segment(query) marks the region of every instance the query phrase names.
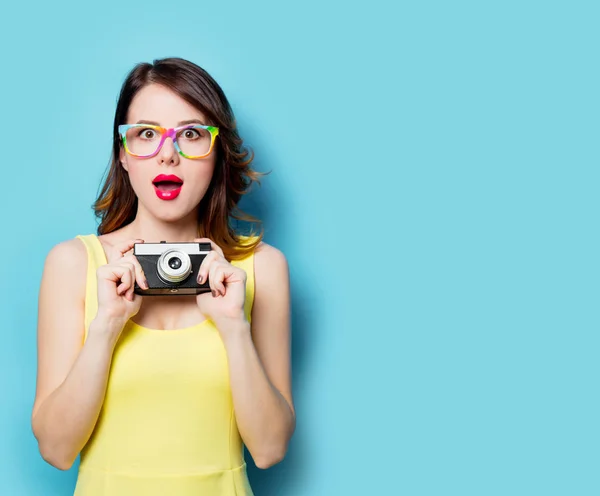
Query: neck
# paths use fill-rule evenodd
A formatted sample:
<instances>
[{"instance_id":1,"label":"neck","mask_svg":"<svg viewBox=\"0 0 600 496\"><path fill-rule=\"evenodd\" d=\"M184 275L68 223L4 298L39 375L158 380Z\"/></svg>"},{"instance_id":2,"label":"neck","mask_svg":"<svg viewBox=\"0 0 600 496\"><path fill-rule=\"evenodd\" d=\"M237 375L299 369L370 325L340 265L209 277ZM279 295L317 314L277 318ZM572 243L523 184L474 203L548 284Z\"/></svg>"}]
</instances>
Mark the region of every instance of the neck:
<instances>
[{"instance_id":1,"label":"neck","mask_svg":"<svg viewBox=\"0 0 600 496\"><path fill-rule=\"evenodd\" d=\"M175 221L165 221L152 216L138 208L137 216L132 223L127 226L127 237L131 239L136 238L142 239L146 242L157 242L161 241L174 242L180 242L193 241L193 239L198 237L198 220L197 211L195 210L186 217Z\"/></svg>"}]
</instances>

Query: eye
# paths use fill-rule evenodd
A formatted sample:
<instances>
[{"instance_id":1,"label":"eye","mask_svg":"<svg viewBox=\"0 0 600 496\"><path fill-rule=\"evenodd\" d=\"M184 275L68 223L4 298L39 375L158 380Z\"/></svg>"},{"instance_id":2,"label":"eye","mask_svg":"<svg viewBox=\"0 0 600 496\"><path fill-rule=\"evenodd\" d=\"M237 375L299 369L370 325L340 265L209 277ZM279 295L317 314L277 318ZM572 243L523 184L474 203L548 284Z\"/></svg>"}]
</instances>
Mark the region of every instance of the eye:
<instances>
[{"instance_id":1,"label":"eye","mask_svg":"<svg viewBox=\"0 0 600 496\"><path fill-rule=\"evenodd\" d=\"M138 133L138 137L149 140L154 139L157 135L156 131L150 128L142 128Z\"/></svg>"},{"instance_id":2,"label":"eye","mask_svg":"<svg viewBox=\"0 0 600 496\"><path fill-rule=\"evenodd\" d=\"M193 140L201 138L202 136L199 130L197 129L187 129L183 131L182 136L184 138L188 140Z\"/></svg>"}]
</instances>

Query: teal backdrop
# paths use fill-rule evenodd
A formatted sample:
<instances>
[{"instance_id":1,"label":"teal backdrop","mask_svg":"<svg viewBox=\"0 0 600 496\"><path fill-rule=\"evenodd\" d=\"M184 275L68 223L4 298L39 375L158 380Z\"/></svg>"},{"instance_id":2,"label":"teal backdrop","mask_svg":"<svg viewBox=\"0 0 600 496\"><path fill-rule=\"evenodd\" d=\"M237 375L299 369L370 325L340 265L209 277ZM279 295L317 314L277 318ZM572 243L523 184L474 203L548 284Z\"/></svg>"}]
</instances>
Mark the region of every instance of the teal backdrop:
<instances>
[{"instance_id":1,"label":"teal backdrop","mask_svg":"<svg viewBox=\"0 0 600 496\"><path fill-rule=\"evenodd\" d=\"M72 494L78 465L63 473L42 461L30 425L36 374L37 294L45 256L55 243L96 230L91 206L109 160L113 114L120 85L133 64L167 56L185 57L206 68L223 87L236 112L241 133L256 152L256 169L273 171L242 205L265 220L266 240L288 255L293 293L293 388L298 424L285 461L263 472L247 456L250 478L257 496L405 495L410 496L583 496L600 494L599 463L599 200L599 7L597 1L558 1L288 2L145 2L8 2L0 12L0 125L2 161L0 271L0 495L55 496Z\"/></svg>"}]
</instances>

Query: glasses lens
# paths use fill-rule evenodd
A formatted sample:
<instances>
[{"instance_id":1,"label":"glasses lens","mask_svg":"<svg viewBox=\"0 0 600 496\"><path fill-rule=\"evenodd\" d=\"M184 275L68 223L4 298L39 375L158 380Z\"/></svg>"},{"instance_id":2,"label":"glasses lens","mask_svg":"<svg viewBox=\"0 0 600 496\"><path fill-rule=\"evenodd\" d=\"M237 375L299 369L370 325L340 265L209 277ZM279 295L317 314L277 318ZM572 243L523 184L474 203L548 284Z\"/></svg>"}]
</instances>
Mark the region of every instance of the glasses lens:
<instances>
[{"instance_id":1,"label":"glasses lens","mask_svg":"<svg viewBox=\"0 0 600 496\"><path fill-rule=\"evenodd\" d=\"M144 126L136 126L127 130L126 135L126 141L129 151L134 154L144 156L153 154L157 149L161 140L161 135L159 131L150 127Z\"/></svg>"},{"instance_id":2,"label":"glasses lens","mask_svg":"<svg viewBox=\"0 0 600 496\"><path fill-rule=\"evenodd\" d=\"M212 138L210 132L205 129L197 127L190 127L180 131L177 136L177 142L181 150L185 155L193 157L206 155L209 152Z\"/></svg>"}]
</instances>

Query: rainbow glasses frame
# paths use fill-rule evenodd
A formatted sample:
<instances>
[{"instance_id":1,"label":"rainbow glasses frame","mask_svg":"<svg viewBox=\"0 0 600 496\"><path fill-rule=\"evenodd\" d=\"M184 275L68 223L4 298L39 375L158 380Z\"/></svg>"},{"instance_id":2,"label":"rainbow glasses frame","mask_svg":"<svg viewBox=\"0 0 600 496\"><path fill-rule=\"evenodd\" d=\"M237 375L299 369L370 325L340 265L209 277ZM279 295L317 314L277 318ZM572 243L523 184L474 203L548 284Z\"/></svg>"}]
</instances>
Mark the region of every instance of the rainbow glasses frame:
<instances>
[{"instance_id":1,"label":"rainbow glasses frame","mask_svg":"<svg viewBox=\"0 0 600 496\"><path fill-rule=\"evenodd\" d=\"M159 126L146 124L124 124L118 126L118 131L121 137L121 140L125 150L130 155L139 158L150 158L158 154L164 144L166 138L171 138L175 148L180 155L189 159L201 159L207 157L212 151L216 137L219 133L219 128L214 126L209 126L198 124L190 124L175 128L164 128ZM199 156L194 156L186 155L180 148L177 142L177 135L180 131L195 128L203 129L209 131L211 135L211 141L209 149L207 153ZM129 129L136 128L151 129L161 133L161 139L156 150L152 154L146 155L139 155L131 152L127 145L126 138L126 134Z\"/></svg>"}]
</instances>

